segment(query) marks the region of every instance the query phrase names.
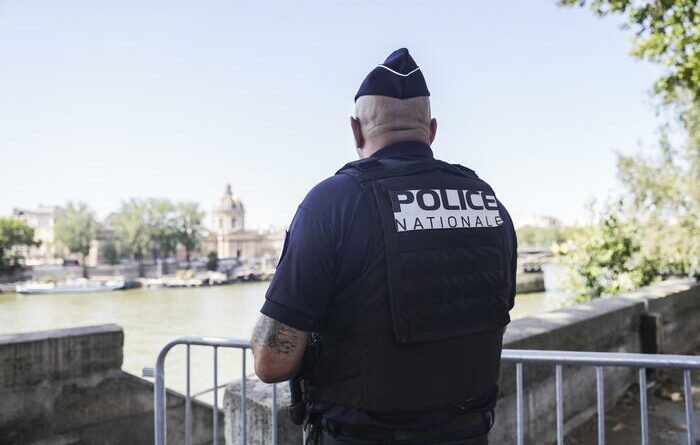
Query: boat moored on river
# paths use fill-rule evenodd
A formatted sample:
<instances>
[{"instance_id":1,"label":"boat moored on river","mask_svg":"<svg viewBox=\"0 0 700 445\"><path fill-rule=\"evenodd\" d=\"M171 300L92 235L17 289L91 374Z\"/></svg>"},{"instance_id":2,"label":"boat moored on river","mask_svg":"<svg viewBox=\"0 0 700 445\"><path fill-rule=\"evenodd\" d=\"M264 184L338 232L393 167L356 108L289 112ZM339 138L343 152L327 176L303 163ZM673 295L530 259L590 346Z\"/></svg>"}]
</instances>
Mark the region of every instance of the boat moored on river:
<instances>
[{"instance_id":1,"label":"boat moored on river","mask_svg":"<svg viewBox=\"0 0 700 445\"><path fill-rule=\"evenodd\" d=\"M80 279L63 283L55 283L51 282L47 283L31 282L15 285L15 292L23 294L51 294L101 292L117 290L125 288L125 281L121 280L115 280L95 282L84 279Z\"/></svg>"}]
</instances>

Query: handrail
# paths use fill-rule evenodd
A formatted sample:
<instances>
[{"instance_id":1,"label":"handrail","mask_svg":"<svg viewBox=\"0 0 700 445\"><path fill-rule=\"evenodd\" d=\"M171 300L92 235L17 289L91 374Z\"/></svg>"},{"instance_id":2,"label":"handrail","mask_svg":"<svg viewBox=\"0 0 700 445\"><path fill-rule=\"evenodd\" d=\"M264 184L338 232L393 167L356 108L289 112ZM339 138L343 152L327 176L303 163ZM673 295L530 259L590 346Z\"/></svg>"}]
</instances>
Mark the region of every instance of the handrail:
<instances>
[{"instance_id":1,"label":"handrail","mask_svg":"<svg viewBox=\"0 0 700 445\"><path fill-rule=\"evenodd\" d=\"M501 358L505 361L538 364L551 364L612 367L662 368L687 369L700 369L700 356L656 354L604 352L572 351L544 350L527 350L503 349Z\"/></svg>"}]
</instances>

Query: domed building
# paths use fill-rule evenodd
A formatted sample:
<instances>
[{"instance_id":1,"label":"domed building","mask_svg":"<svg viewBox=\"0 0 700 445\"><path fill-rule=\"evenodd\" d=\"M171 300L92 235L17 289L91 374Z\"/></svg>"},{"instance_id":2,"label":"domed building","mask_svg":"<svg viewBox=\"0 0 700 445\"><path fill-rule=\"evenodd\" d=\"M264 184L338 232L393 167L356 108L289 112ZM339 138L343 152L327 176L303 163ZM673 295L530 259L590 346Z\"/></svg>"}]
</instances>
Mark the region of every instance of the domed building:
<instances>
[{"instance_id":1,"label":"domed building","mask_svg":"<svg viewBox=\"0 0 700 445\"><path fill-rule=\"evenodd\" d=\"M211 232L205 240L205 254L211 251L215 251L220 259L234 258L252 265L258 265L263 268L273 268L280 254L284 238L284 232L280 230L246 230L245 225L245 209L243 203L233 192L230 183L225 188L223 195L216 202L212 211Z\"/></svg>"},{"instance_id":2,"label":"domed building","mask_svg":"<svg viewBox=\"0 0 700 445\"><path fill-rule=\"evenodd\" d=\"M241 247L233 245L234 241L232 236L237 232L244 231L245 226L244 221L245 215L245 211L239 198L233 195L231 185L227 184L224 193L214 207L212 214L212 231L216 235L217 251L220 258L231 257L241 257L241 251L235 247Z\"/></svg>"}]
</instances>

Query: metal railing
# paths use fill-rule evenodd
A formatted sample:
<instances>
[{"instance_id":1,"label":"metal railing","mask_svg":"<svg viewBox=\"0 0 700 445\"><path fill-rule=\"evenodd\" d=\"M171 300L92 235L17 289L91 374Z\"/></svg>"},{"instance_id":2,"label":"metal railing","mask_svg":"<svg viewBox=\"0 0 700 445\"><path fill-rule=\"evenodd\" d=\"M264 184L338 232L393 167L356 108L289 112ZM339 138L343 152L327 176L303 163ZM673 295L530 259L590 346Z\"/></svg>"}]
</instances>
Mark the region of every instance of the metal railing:
<instances>
[{"instance_id":1,"label":"metal railing","mask_svg":"<svg viewBox=\"0 0 700 445\"><path fill-rule=\"evenodd\" d=\"M638 379L640 394L641 443L649 445L647 388L646 381L646 368L663 369L679 369L683 371L687 441L688 445L695 445L691 374L691 369L700 369L700 356L628 353L556 351L532 350L502 350L502 361L516 363L516 400L517 422L517 445L523 445L525 433L524 416L524 403L523 364L546 364L555 366L556 423L557 427L557 444L562 445L564 441L563 388L562 365L596 366L596 384L598 421L597 428L599 445L604 445L605 441L604 377L603 367L615 367L638 368Z\"/></svg>"},{"instance_id":2,"label":"metal railing","mask_svg":"<svg viewBox=\"0 0 700 445\"><path fill-rule=\"evenodd\" d=\"M555 387L557 444L562 445L564 441L563 365L586 366L596 366L596 377L598 444L605 445L605 428L604 367L637 368L640 392L640 408L642 445L649 445L648 404L646 390L646 369L679 369L683 372L687 444L695 445L694 418L692 396L691 369L700 369L700 356L624 353L529 350L513 350L503 349L501 361L514 363L516 367L516 395L517 445L524 445L525 436L523 364L555 365ZM212 423L213 445L219 445L218 370L218 348L239 348L242 354L240 408L241 445L247 445L246 353L250 346L249 340L220 337L183 336L170 341L159 353L155 368L144 368L143 376L154 377L154 428L156 445L166 445L167 415L165 380L165 359L169 351L176 345L186 345L185 440L185 445L192 445L192 413L191 404L193 397L190 390L190 346L207 346L213 348L213 416ZM277 445L277 385L272 383L271 443Z\"/></svg>"},{"instance_id":3,"label":"metal railing","mask_svg":"<svg viewBox=\"0 0 700 445\"><path fill-rule=\"evenodd\" d=\"M245 445L247 441L247 419L246 412L247 408L246 385L246 353L250 346L249 340L219 337L183 336L174 339L164 346L157 357L155 369L144 368L143 376L154 377L154 437L156 445L165 445L167 429L167 410L165 382L165 359L169 351L176 345L186 345L186 381L185 404L185 429L184 433L185 445L192 445L192 412L191 405L193 397L191 393L190 379L191 367L190 359L191 355L191 346L207 346L213 349L213 395L212 440L214 445L219 445L218 370L218 348L231 348L240 349L242 354L241 381L241 443ZM272 383L272 444L277 444L277 385Z\"/></svg>"}]
</instances>

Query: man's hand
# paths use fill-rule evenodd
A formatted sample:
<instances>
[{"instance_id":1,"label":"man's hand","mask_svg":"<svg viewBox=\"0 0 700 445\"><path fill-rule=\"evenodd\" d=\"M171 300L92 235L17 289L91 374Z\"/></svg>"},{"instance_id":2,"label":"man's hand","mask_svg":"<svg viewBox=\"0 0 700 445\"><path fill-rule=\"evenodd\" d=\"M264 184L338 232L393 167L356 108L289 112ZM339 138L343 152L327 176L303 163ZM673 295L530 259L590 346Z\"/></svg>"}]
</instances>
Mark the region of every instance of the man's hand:
<instances>
[{"instance_id":1,"label":"man's hand","mask_svg":"<svg viewBox=\"0 0 700 445\"><path fill-rule=\"evenodd\" d=\"M270 383L285 381L295 376L301 366L309 334L305 331L301 331L284 324L265 315L261 315L253 331L251 342L251 347L254 355L255 369L256 374L263 382Z\"/></svg>"}]
</instances>

